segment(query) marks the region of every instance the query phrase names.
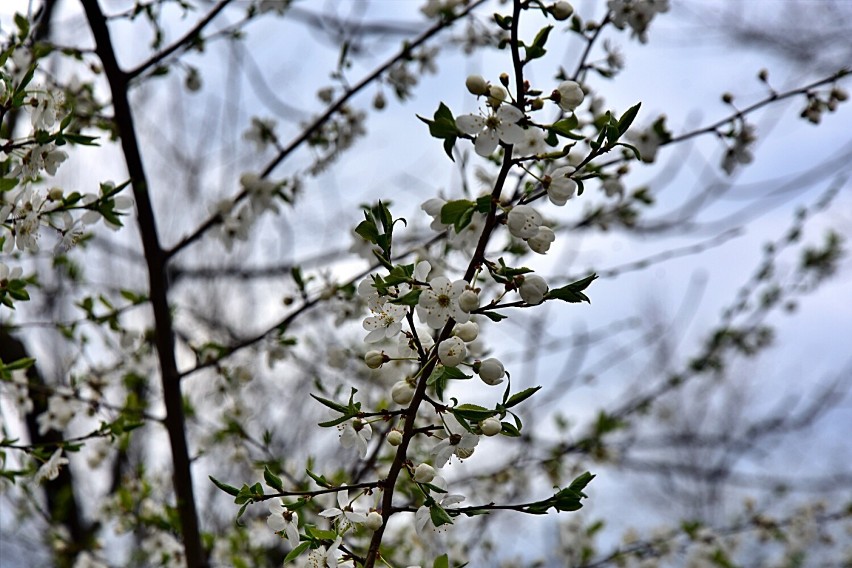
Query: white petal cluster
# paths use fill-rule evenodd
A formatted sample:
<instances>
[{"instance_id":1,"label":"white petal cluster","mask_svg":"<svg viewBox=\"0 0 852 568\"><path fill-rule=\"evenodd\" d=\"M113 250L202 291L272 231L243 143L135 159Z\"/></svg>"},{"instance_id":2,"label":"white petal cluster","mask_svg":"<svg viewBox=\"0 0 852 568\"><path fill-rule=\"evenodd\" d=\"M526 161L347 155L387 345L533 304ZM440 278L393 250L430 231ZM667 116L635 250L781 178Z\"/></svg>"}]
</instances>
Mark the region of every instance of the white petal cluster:
<instances>
[{"instance_id":1,"label":"white petal cluster","mask_svg":"<svg viewBox=\"0 0 852 568\"><path fill-rule=\"evenodd\" d=\"M539 227L543 221L541 214L529 205L517 205L507 214L507 225L510 233L517 238L526 239L531 238L537 235Z\"/></svg>"},{"instance_id":2,"label":"white petal cluster","mask_svg":"<svg viewBox=\"0 0 852 568\"><path fill-rule=\"evenodd\" d=\"M585 94L579 84L575 81L567 80L559 84L552 96L563 111L568 112L572 112L584 101Z\"/></svg>"},{"instance_id":3,"label":"white petal cluster","mask_svg":"<svg viewBox=\"0 0 852 568\"><path fill-rule=\"evenodd\" d=\"M417 309L420 319L430 327L436 329L443 327L450 318L461 323L467 322L470 318L470 314L462 310L459 304L460 295L467 289L467 281L463 280L451 281L443 275L430 280L428 289L423 290L419 299Z\"/></svg>"},{"instance_id":4,"label":"white petal cluster","mask_svg":"<svg viewBox=\"0 0 852 568\"><path fill-rule=\"evenodd\" d=\"M462 363L467 355L467 350L464 341L458 337L452 336L441 342L438 347L438 357L441 363L448 367L455 367Z\"/></svg>"},{"instance_id":5,"label":"white petal cluster","mask_svg":"<svg viewBox=\"0 0 852 568\"><path fill-rule=\"evenodd\" d=\"M503 382L503 378L505 374L505 370L502 362L495 358L489 358L480 362L478 366L478 373L483 382L492 386L497 385Z\"/></svg>"},{"instance_id":6,"label":"white petal cluster","mask_svg":"<svg viewBox=\"0 0 852 568\"><path fill-rule=\"evenodd\" d=\"M607 5L610 11L610 20L619 29L625 29L628 25L631 29L633 36L638 38L641 43L646 43L648 39L647 33L650 23L657 14L667 12L669 8L669 0L609 0Z\"/></svg>"},{"instance_id":7,"label":"white petal cluster","mask_svg":"<svg viewBox=\"0 0 852 568\"><path fill-rule=\"evenodd\" d=\"M548 287L546 281L540 276L533 274L527 274L523 276L524 279L518 290L521 297L527 304L534 305L540 304L543 300L548 291Z\"/></svg>"},{"instance_id":8,"label":"white petal cluster","mask_svg":"<svg viewBox=\"0 0 852 568\"><path fill-rule=\"evenodd\" d=\"M523 129L517 124L524 116L520 110L513 106L504 104L486 117L477 115L462 115L456 118L456 124L461 131L471 136L475 136L475 152L481 156L488 157L493 153L500 142L511 145L523 142L525 135Z\"/></svg>"},{"instance_id":9,"label":"white petal cluster","mask_svg":"<svg viewBox=\"0 0 852 568\"><path fill-rule=\"evenodd\" d=\"M452 414L446 414L443 418L446 438L433 447L431 453L434 457L435 467L443 468L451 456L455 455L461 459L469 457L473 452L479 441L479 436L466 430Z\"/></svg>"},{"instance_id":10,"label":"white petal cluster","mask_svg":"<svg viewBox=\"0 0 852 568\"><path fill-rule=\"evenodd\" d=\"M570 177L575 171L574 166L565 166L555 169L545 180L546 190L549 200L555 205L560 206L564 206L568 200L574 196L577 190L577 183Z\"/></svg>"},{"instance_id":11,"label":"white petal cluster","mask_svg":"<svg viewBox=\"0 0 852 568\"><path fill-rule=\"evenodd\" d=\"M359 419L355 418L337 427L341 430L340 439L341 443L344 448L357 448L360 458L365 459L368 448L368 443L372 435L372 429L370 424Z\"/></svg>"},{"instance_id":12,"label":"white petal cluster","mask_svg":"<svg viewBox=\"0 0 852 568\"><path fill-rule=\"evenodd\" d=\"M37 471L33 479L33 483L37 485L43 481L56 479L62 466L68 464L69 460L62 456L63 449L59 447L51 456Z\"/></svg>"},{"instance_id":13,"label":"white petal cluster","mask_svg":"<svg viewBox=\"0 0 852 568\"><path fill-rule=\"evenodd\" d=\"M295 511L291 511L284 507L280 499L271 499L268 505L270 513L267 519L267 525L276 533L284 532L291 548L297 547L300 541L298 529L298 515Z\"/></svg>"}]
</instances>

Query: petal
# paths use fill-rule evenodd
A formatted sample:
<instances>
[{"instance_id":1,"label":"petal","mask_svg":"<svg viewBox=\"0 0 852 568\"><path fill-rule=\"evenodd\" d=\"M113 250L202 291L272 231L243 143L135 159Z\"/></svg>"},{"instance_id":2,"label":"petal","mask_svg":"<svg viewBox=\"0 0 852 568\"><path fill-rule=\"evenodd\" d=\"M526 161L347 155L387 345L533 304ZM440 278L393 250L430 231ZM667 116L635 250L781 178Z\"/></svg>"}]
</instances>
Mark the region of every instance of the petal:
<instances>
[{"instance_id":1,"label":"petal","mask_svg":"<svg viewBox=\"0 0 852 568\"><path fill-rule=\"evenodd\" d=\"M478 155L485 157L490 156L496 149L498 145L498 136L493 130L486 130L476 138L475 145L475 150Z\"/></svg>"},{"instance_id":2,"label":"petal","mask_svg":"<svg viewBox=\"0 0 852 568\"><path fill-rule=\"evenodd\" d=\"M515 123L522 119L525 115L519 109L511 105L501 105L496 114L498 118L501 122Z\"/></svg>"},{"instance_id":3,"label":"petal","mask_svg":"<svg viewBox=\"0 0 852 568\"><path fill-rule=\"evenodd\" d=\"M500 140L508 144L517 144L522 143L525 139L524 130L516 124L502 123L496 130Z\"/></svg>"},{"instance_id":4,"label":"petal","mask_svg":"<svg viewBox=\"0 0 852 568\"><path fill-rule=\"evenodd\" d=\"M479 134L484 128L485 130L486 122L482 116L467 114L469 115L463 115L456 118L456 124L463 133L473 136Z\"/></svg>"},{"instance_id":5,"label":"petal","mask_svg":"<svg viewBox=\"0 0 852 568\"><path fill-rule=\"evenodd\" d=\"M286 530L287 537L291 548L296 548L299 544L300 539L298 531L294 523L287 523Z\"/></svg>"}]
</instances>

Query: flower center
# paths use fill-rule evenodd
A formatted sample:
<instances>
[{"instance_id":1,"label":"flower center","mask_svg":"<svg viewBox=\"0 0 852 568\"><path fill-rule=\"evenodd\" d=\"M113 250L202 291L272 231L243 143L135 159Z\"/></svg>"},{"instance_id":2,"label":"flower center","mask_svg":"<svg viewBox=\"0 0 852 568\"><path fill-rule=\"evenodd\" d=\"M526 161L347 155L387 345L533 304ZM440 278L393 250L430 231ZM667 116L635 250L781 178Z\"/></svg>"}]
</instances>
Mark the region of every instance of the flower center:
<instances>
[{"instance_id":1,"label":"flower center","mask_svg":"<svg viewBox=\"0 0 852 568\"><path fill-rule=\"evenodd\" d=\"M451 434L449 438L450 444L454 446L458 445L460 442L462 438L462 436L458 434Z\"/></svg>"},{"instance_id":2,"label":"flower center","mask_svg":"<svg viewBox=\"0 0 852 568\"><path fill-rule=\"evenodd\" d=\"M440 307L445 308L449 306L450 304L450 297L444 294L442 294L437 296L437 302Z\"/></svg>"}]
</instances>

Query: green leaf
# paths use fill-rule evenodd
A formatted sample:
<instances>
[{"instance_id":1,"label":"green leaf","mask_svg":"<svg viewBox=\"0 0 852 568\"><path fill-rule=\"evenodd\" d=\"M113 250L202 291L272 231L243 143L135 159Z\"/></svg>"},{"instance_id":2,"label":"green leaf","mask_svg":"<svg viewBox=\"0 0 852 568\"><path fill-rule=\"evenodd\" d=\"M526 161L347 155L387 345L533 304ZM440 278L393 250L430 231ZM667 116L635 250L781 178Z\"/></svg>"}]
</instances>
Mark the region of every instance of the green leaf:
<instances>
[{"instance_id":1,"label":"green leaf","mask_svg":"<svg viewBox=\"0 0 852 568\"><path fill-rule=\"evenodd\" d=\"M453 201L449 201L442 206L440 219L442 224L453 225L469 210L477 206L474 202L467 200L455 200Z\"/></svg>"},{"instance_id":2,"label":"green leaf","mask_svg":"<svg viewBox=\"0 0 852 568\"><path fill-rule=\"evenodd\" d=\"M219 481L212 476L208 476L211 481L221 490L227 493L232 496L237 496L240 492L240 490L233 486L224 483Z\"/></svg>"},{"instance_id":3,"label":"green leaf","mask_svg":"<svg viewBox=\"0 0 852 568\"><path fill-rule=\"evenodd\" d=\"M543 387L539 386L528 388L513 395L508 399L504 405L506 408L510 408L519 404L530 397Z\"/></svg>"},{"instance_id":4,"label":"green leaf","mask_svg":"<svg viewBox=\"0 0 852 568\"><path fill-rule=\"evenodd\" d=\"M503 16L495 12L494 17L495 21L500 28L507 31L511 29L512 21L513 20L512 16Z\"/></svg>"},{"instance_id":5,"label":"green leaf","mask_svg":"<svg viewBox=\"0 0 852 568\"><path fill-rule=\"evenodd\" d=\"M625 134L635 119L638 114L641 105L641 101L626 111L618 120L617 127L619 138Z\"/></svg>"},{"instance_id":6,"label":"green leaf","mask_svg":"<svg viewBox=\"0 0 852 568\"><path fill-rule=\"evenodd\" d=\"M573 480L569 488L570 489L580 494L584 497L587 497L582 491L592 480L596 476L588 471L586 471Z\"/></svg>"},{"instance_id":7,"label":"green leaf","mask_svg":"<svg viewBox=\"0 0 852 568\"><path fill-rule=\"evenodd\" d=\"M451 409L452 414L458 418L463 418L470 421L479 422L488 418L494 415L495 411L477 405L469 404L464 404Z\"/></svg>"},{"instance_id":8,"label":"green leaf","mask_svg":"<svg viewBox=\"0 0 852 568\"><path fill-rule=\"evenodd\" d=\"M477 211L483 214L487 214L490 212L492 205L492 199L490 194L486 194L476 199L476 211Z\"/></svg>"},{"instance_id":9,"label":"green leaf","mask_svg":"<svg viewBox=\"0 0 852 568\"><path fill-rule=\"evenodd\" d=\"M546 50L544 47L548 38L548 36L553 27L554 26L548 26L540 30L533 41L532 45L526 47L525 52L526 58L525 63L541 57L546 54Z\"/></svg>"},{"instance_id":10,"label":"green leaf","mask_svg":"<svg viewBox=\"0 0 852 568\"><path fill-rule=\"evenodd\" d=\"M14 18L15 23L19 31L19 35L20 39L24 39L28 36L29 32L30 26L29 22L25 16L19 13L15 13Z\"/></svg>"},{"instance_id":11,"label":"green leaf","mask_svg":"<svg viewBox=\"0 0 852 568\"><path fill-rule=\"evenodd\" d=\"M573 137L574 133L572 131L578 127L579 123L578 118L572 114L571 116L558 121L550 126L549 129L559 135L567 137Z\"/></svg>"},{"instance_id":12,"label":"green leaf","mask_svg":"<svg viewBox=\"0 0 852 568\"><path fill-rule=\"evenodd\" d=\"M8 191L12 189L17 186L18 182L18 178L0 178L0 192Z\"/></svg>"},{"instance_id":13,"label":"green leaf","mask_svg":"<svg viewBox=\"0 0 852 568\"><path fill-rule=\"evenodd\" d=\"M326 421L318 423L318 426L325 428L332 427L347 421L352 417L348 414L347 414L340 417Z\"/></svg>"},{"instance_id":14,"label":"green leaf","mask_svg":"<svg viewBox=\"0 0 852 568\"><path fill-rule=\"evenodd\" d=\"M335 486L329 482L324 476L315 474L311 470L306 468L306 474L312 479L320 486L324 488L331 488Z\"/></svg>"},{"instance_id":15,"label":"green leaf","mask_svg":"<svg viewBox=\"0 0 852 568\"><path fill-rule=\"evenodd\" d=\"M590 303L590 299L582 292L597 278L597 274L591 274L590 276L557 289L550 290L547 295L548 298L557 299L572 303L586 302Z\"/></svg>"},{"instance_id":16,"label":"green leaf","mask_svg":"<svg viewBox=\"0 0 852 568\"><path fill-rule=\"evenodd\" d=\"M499 313L491 311L483 312L481 313L491 320L491 321L498 322L504 319L507 319L508 316L503 315Z\"/></svg>"},{"instance_id":17,"label":"green leaf","mask_svg":"<svg viewBox=\"0 0 852 568\"><path fill-rule=\"evenodd\" d=\"M516 426L508 422L503 421L505 422L501 422L502 428L502 434L509 437L520 437L521 433Z\"/></svg>"},{"instance_id":18,"label":"green leaf","mask_svg":"<svg viewBox=\"0 0 852 568\"><path fill-rule=\"evenodd\" d=\"M268 466L265 465L263 475L264 475L264 479L268 486L282 493L284 489L282 480L270 470Z\"/></svg>"},{"instance_id":19,"label":"green leaf","mask_svg":"<svg viewBox=\"0 0 852 568\"><path fill-rule=\"evenodd\" d=\"M390 300L390 303L394 304L410 306L415 306L418 304L419 298L424 289L414 289L409 292L401 297Z\"/></svg>"},{"instance_id":20,"label":"green leaf","mask_svg":"<svg viewBox=\"0 0 852 568\"><path fill-rule=\"evenodd\" d=\"M285 564L294 560L297 558L310 547L311 543L308 541L304 541L306 542L302 542L288 553L283 562Z\"/></svg>"},{"instance_id":21,"label":"green leaf","mask_svg":"<svg viewBox=\"0 0 852 568\"><path fill-rule=\"evenodd\" d=\"M448 524L453 524L452 518L448 514L441 506L436 503L430 507L430 517L433 523L436 528Z\"/></svg>"},{"instance_id":22,"label":"green leaf","mask_svg":"<svg viewBox=\"0 0 852 568\"><path fill-rule=\"evenodd\" d=\"M449 568L449 562L447 554L443 554L435 559L433 563L433 568Z\"/></svg>"},{"instance_id":23,"label":"green leaf","mask_svg":"<svg viewBox=\"0 0 852 568\"><path fill-rule=\"evenodd\" d=\"M322 404L338 412L345 414L349 414L349 409L348 407L330 400L323 398L311 393L311 396L316 400Z\"/></svg>"},{"instance_id":24,"label":"green leaf","mask_svg":"<svg viewBox=\"0 0 852 568\"><path fill-rule=\"evenodd\" d=\"M336 539L337 535L335 531L329 530L318 529L315 527L308 527L307 530L314 538L322 540L333 541Z\"/></svg>"},{"instance_id":25,"label":"green leaf","mask_svg":"<svg viewBox=\"0 0 852 568\"><path fill-rule=\"evenodd\" d=\"M368 219L368 220L363 221L356 227L355 232L364 239L372 243L376 244L378 240L379 236L378 230L374 222Z\"/></svg>"}]
</instances>

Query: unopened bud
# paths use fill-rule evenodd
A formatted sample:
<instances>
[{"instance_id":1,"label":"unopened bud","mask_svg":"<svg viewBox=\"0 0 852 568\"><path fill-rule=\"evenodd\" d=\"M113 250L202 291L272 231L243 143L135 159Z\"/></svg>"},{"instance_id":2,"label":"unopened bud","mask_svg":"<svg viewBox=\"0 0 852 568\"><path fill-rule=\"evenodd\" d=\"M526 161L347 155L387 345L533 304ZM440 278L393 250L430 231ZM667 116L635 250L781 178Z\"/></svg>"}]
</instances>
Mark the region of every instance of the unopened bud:
<instances>
[{"instance_id":1,"label":"unopened bud","mask_svg":"<svg viewBox=\"0 0 852 568\"><path fill-rule=\"evenodd\" d=\"M560 1L550 6L549 10L555 19L559 21L563 21L569 18L573 14L574 10L573 6L569 2L565 1Z\"/></svg>"},{"instance_id":2,"label":"unopened bud","mask_svg":"<svg viewBox=\"0 0 852 568\"><path fill-rule=\"evenodd\" d=\"M426 463L422 463L416 467L414 471L414 480L419 483L428 483L432 481L435 477L436 473L433 467Z\"/></svg>"},{"instance_id":3,"label":"unopened bud","mask_svg":"<svg viewBox=\"0 0 852 568\"><path fill-rule=\"evenodd\" d=\"M389 444L394 447L398 446L402 443L403 439L403 434L399 430L393 429L387 434L386 440Z\"/></svg>"},{"instance_id":4,"label":"unopened bud","mask_svg":"<svg viewBox=\"0 0 852 568\"><path fill-rule=\"evenodd\" d=\"M375 531L379 529L383 524L383 519L380 513L376 511L371 511L367 516L364 525L370 530Z\"/></svg>"},{"instance_id":5,"label":"unopened bud","mask_svg":"<svg viewBox=\"0 0 852 568\"><path fill-rule=\"evenodd\" d=\"M364 359L368 367L372 369L376 369L382 366L384 362L390 361L389 358L382 352L375 350L371 350L366 353Z\"/></svg>"},{"instance_id":6,"label":"unopened bud","mask_svg":"<svg viewBox=\"0 0 852 568\"><path fill-rule=\"evenodd\" d=\"M494 436L498 434L502 431L502 425L499 420L493 417L490 417L480 423L480 428L484 436Z\"/></svg>"},{"instance_id":7,"label":"unopened bud","mask_svg":"<svg viewBox=\"0 0 852 568\"><path fill-rule=\"evenodd\" d=\"M489 84L481 75L469 75L465 82L466 87L471 94L478 96L489 94Z\"/></svg>"}]
</instances>

